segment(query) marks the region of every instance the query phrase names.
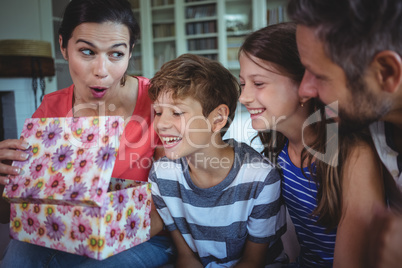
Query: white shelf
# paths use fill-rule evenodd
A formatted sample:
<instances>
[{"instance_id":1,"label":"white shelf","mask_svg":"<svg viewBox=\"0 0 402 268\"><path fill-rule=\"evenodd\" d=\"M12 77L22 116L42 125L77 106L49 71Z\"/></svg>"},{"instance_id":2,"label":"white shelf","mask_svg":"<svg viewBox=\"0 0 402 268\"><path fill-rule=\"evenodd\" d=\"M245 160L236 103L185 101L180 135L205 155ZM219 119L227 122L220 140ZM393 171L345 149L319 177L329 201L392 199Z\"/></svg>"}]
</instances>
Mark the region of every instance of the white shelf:
<instances>
[{"instance_id":1,"label":"white shelf","mask_svg":"<svg viewBox=\"0 0 402 268\"><path fill-rule=\"evenodd\" d=\"M173 36L171 37L166 37L154 38L153 41L155 43L170 42L175 42L176 38L177 37Z\"/></svg>"},{"instance_id":2,"label":"white shelf","mask_svg":"<svg viewBox=\"0 0 402 268\"><path fill-rule=\"evenodd\" d=\"M207 54L216 54L218 53L218 49L211 49L209 50L190 50L187 52L194 54L200 55Z\"/></svg>"},{"instance_id":3,"label":"white shelf","mask_svg":"<svg viewBox=\"0 0 402 268\"><path fill-rule=\"evenodd\" d=\"M175 7L175 5L174 4L171 4L167 5L155 6L151 8L153 12L154 11L158 11L163 10L163 11L171 9L173 10Z\"/></svg>"},{"instance_id":4,"label":"white shelf","mask_svg":"<svg viewBox=\"0 0 402 268\"><path fill-rule=\"evenodd\" d=\"M200 34L190 35L186 35L186 39L197 39L210 38L217 37L218 35L218 33L209 33L205 34Z\"/></svg>"},{"instance_id":5,"label":"white shelf","mask_svg":"<svg viewBox=\"0 0 402 268\"><path fill-rule=\"evenodd\" d=\"M267 23L267 9L274 9L280 6L286 7L286 0L210 0L190 2L185 2L185 0L174 0L174 4L169 4L157 6L151 6L151 1L147 0L140 0L140 8L135 11L139 14L141 30L141 55L142 75L149 78L153 77L159 66L166 61L185 53L191 53L201 55L211 55L219 61L237 76L240 68L237 58L237 53L245 37L253 31L264 27ZM154 31L161 30L159 36L166 34L162 26L165 25L174 25L172 31L176 36L158 37L154 37ZM188 50L190 48L214 47L210 44L216 42L217 49ZM228 15L234 17L234 27L227 24ZM200 45L202 39L216 39L216 41L212 40ZM235 18L240 13L238 26ZM230 27L235 31L228 31L226 27ZM196 34L187 34L187 31L198 33ZM195 18L187 18L187 16L198 16ZM214 25L206 26L210 21ZM158 29L158 25L162 27Z\"/></svg>"},{"instance_id":6,"label":"white shelf","mask_svg":"<svg viewBox=\"0 0 402 268\"><path fill-rule=\"evenodd\" d=\"M186 7L191 6L200 6L210 4L216 4L217 1L211 0L208 0L204 1L199 1L191 2L187 2L183 5ZM219 1L221 0L217 0Z\"/></svg>"},{"instance_id":7,"label":"white shelf","mask_svg":"<svg viewBox=\"0 0 402 268\"><path fill-rule=\"evenodd\" d=\"M227 37L233 37L244 36L249 34L253 31L251 30L242 30L240 31L227 31L226 33Z\"/></svg>"},{"instance_id":8,"label":"white shelf","mask_svg":"<svg viewBox=\"0 0 402 268\"><path fill-rule=\"evenodd\" d=\"M193 18L186 19L185 23L201 22L206 21L210 21L217 20L218 17L216 16L209 16L205 17Z\"/></svg>"}]
</instances>

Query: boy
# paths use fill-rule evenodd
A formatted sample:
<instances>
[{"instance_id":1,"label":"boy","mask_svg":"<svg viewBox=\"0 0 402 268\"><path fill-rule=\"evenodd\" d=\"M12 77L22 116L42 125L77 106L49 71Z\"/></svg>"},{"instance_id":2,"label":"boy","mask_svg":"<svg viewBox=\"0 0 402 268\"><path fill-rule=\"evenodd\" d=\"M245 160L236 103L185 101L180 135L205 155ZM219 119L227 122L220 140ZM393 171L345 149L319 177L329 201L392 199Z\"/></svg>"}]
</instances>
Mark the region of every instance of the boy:
<instances>
[{"instance_id":1,"label":"boy","mask_svg":"<svg viewBox=\"0 0 402 268\"><path fill-rule=\"evenodd\" d=\"M196 55L186 54L163 65L150 82L149 94L154 103L155 117L153 126L163 142L166 156L153 164L150 175L154 203L167 228L170 232L178 250L177 267L198 267L233 266L237 264L244 264L248 267L261 266L265 264L267 250L286 230L285 210L280 197L280 177L278 171L263 157L249 146L232 140L223 141L222 137L233 119L239 94L239 86L234 76L219 63Z\"/></svg>"}]
</instances>

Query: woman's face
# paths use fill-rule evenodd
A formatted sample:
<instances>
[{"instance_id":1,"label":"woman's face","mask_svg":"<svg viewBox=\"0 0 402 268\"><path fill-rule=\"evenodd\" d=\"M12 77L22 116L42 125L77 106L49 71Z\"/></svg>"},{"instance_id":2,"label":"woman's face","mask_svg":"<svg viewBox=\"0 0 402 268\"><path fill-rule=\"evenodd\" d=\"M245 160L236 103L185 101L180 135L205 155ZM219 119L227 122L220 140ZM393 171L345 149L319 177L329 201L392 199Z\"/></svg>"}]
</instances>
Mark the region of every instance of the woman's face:
<instances>
[{"instance_id":1,"label":"woman's face","mask_svg":"<svg viewBox=\"0 0 402 268\"><path fill-rule=\"evenodd\" d=\"M250 55L251 59L242 52L239 59L240 63L240 83L242 88L242 92L239 101L247 108L250 113L253 128L259 131L268 130L268 129L275 130L282 132L286 126L285 122L292 122L290 119L295 117L300 108L298 93L298 85L289 78L279 73L274 67L259 59Z\"/></svg>"},{"instance_id":2,"label":"woman's face","mask_svg":"<svg viewBox=\"0 0 402 268\"><path fill-rule=\"evenodd\" d=\"M67 48L61 47L62 40L61 35L59 38L60 46L63 56L69 63L69 69L75 88L74 94L76 99L78 98L85 102L92 102L105 101L111 98L117 94L120 87L121 78L125 75L131 55L129 45L130 37L128 28L123 24L108 22L102 23L82 23L75 28L68 42Z\"/></svg>"}]
</instances>

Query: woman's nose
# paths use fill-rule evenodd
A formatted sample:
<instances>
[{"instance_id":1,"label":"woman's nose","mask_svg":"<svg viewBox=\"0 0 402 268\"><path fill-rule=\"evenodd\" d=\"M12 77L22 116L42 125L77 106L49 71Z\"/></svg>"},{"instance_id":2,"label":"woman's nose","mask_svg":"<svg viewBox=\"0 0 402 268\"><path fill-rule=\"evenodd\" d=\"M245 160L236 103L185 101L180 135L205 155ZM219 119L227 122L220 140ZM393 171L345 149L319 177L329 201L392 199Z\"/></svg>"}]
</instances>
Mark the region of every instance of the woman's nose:
<instances>
[{"instance_id":1,"label":"woman's nose","mask_svg":"<svg viewBox=\"0 0 402 268\"><path fill-rule=\"evenodd\" d=\"M95 60L94 65L93 72L94 70L94 75L100 78L103 78L107 76L108 75L107 68L107 58L106 60L103 56L99 55Z\"/></svg>"}]
</instances>

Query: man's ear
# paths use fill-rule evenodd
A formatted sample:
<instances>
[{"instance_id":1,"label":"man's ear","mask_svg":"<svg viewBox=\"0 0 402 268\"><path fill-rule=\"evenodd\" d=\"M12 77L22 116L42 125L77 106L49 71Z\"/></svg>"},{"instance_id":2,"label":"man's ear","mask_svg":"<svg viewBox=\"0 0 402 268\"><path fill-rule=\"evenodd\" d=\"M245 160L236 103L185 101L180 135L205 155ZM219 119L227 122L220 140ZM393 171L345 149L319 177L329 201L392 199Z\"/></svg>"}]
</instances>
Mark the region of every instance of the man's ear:
<instances>
[{"instance_id":1,"label":"man's ear","mask_svg":"<svg viewBox=\"0 0 402 268\"><path fill-rule=\"evenodd\" d=\"M68 57L67 48L64 48L62 44L63 43L63 39L61 35L59 35L59 42L60 50L64 58L64 59L68 61Z\"/></svg>"},{"instance_id":2,"label":"man's ear","mask_svg":"<svg viewBox=\"0 0 402 268\"><path fill-rule=\"evenodd\" d=\"M135 44L133 44L131 50L129 57L130 60L132 57L132 52L133 54Z\"/></svg>"},{"instance_id":3,"label":"man's ear","mask_svg":"<svg viewBox=\"0 0 402 268\"><path fill-rule=\"evenodd\" d=\"M387 51L382 51L375 56L373 62L378 68L377 75L378 82L381 87L383 91L393 93L398 90L398 88L402 86L402 60L400 55L394 51L386 50Z\"/></svg>"},{"instance_id":4,"label":"man's ear","mask_svg":"<svg viewBox=\"0 0 402 268\"><path fill-rule=\"evenodd\" d=\"M228 120L229 110L228 106L224 104L222 104L217 107L211 112L210 116L212 116L212 130L213 132L217 132L221 130L226 124Z\"/></svg>"}]
</instances>

